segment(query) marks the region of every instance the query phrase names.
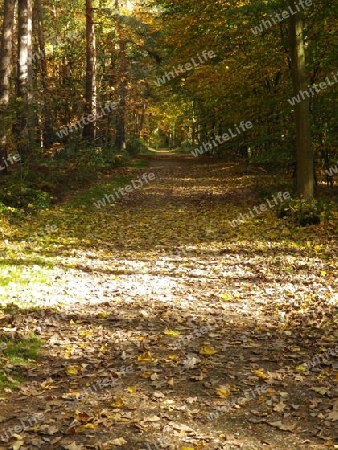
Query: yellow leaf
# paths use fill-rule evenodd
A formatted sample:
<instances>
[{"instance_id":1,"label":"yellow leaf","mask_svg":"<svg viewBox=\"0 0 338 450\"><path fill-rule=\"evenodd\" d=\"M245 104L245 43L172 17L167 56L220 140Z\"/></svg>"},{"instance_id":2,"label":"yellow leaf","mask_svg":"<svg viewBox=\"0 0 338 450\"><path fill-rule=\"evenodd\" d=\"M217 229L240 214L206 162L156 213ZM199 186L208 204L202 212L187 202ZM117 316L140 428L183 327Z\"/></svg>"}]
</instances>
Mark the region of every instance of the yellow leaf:
<instances>
[{"instance_id":1,"label":"yellow leaf","mask_svg":"<svg viewBox=\"0 0 338 450\"><path fill-rule=\"evenodd\" d=\"M69 366L66 370L66 374L70 376L75 376L79 374L81 372L81 368L77 366Z\"/></svg>"},{"instance_id":2,"label":"yellow leaf","mask_svg":"<svg viewBox=\"0 0 338 450\"><path fill-rule=\"evenodd\" d=\"M147 351L138 356L138 361L152 361L153 359L149 351Z\"/></svg>"},{"instance_id":3,"label":"yellow leaf","mask_svg":"<svg viewBox=\"0 0 338 450\"><path fill-rule=\"evenodd\" d=\"M127 390L129 393L135 393L137 389L137 387L135 384L134 386L128 387Z\"/></svg>"},{"instance_id":4,"label":"yellow leaf","mask_svg":"<svg viewBox=\"0 0 338 450\"><path fill-rule=\"evenodd\" d=\"M294 369L298 372L303 373L301 372L306 372L307 370L307 366L303 365L299 365Z\"/></svg>"},{"instance_id":5,"label":"yellow leaf","mask_svg":"<svg viewBox=\"0 0 338 450\"><path fill-rule=\"evenodd\" d=\"M88 347L88 344L83 343L79 343L78 346L79 347L85 349Z\"/></svg>"},{"instance_id":6,"label":"yellow leaf","mask_svg":"<svg viewBox=\"0 0 338 450\"><path fill-rule=\"evenodd\" d=\"M88 330L84 331L81 331L77 334L81 337L84 337L92 335L94 332L94 330Z\"/></svg>"},{"instance_id":7,"label":"yellow leaf","mask_svg":"<svg viewBox=\"0 0 338 450\"><path fill-rule=\"evenodd\" d=\"M77 431L80 432L90 429L96 430L98 427L98 425L96 424L89 423L84 425L83 425L76 428Z\"/></svg>"},{"instance_id":8,"label":"yellow leaf","mask_svg":"<svg viewBox=\"0 0 338 450\"><path fill-rule=\"evenodd\" d=\"M111 405L112 406L116 408L119 408L123 406L124 404L123 398L121 397L117 397Z\"/></svg>"},{"instance_id":9,"label":"yellow leaf","mask_svg":"<svg viewBox=\"0 0 338 450\"><path fill-rule=\"evenodd\" d=\"M256 376L262 379L266 379L267 377L266 373L265 375L262 370L257 370L254 372L255 376Z\"/></svg>"},{"instance_id":10,"label":"yellow leaf","mask_svg":"<svg viewBox=\"0 0 338 450\"><path fill-rule=\"evenodd\" d=\"M200 349L199 354L204 355L213 355L218 352L217 351L215 348L214 348L206 346L204 346Z\"/></svg>"},{"instance_id":11,"label":"yellow leaf","mask_svg":"<svg viewBox=\"0 0 338 450\"><path fill-rule=\"evenodd\" d=\"M230 386L226 386L228 385L224 386L220 386L220 387L216 389L216 394L220 397L226 397L230 396Z\"/></svg>"},{"instance_id":12,"label":"yellow leaf","mask_svg":"<svg viewBox=\"0 0 338 450\"><path fill-rule=\"evenodd\" d=\"M220 297L221 301L226 302L230 301L232 300L232 296L230 294L226 293L224 295L223 293Z\"/></svg>"},{"instance_id":13,"label":"yellow leaf","mask_svg":"<svg viewBox=\"0 0 338 450\"><path fill-rule=\"evenodd\" d=\"M165 329L164 334L166 335L175 336L179 336L181 333L178 331L173 330Z\"/></svg>"},{"instance_id":14,"label":"yellow leaf","mask_svg":"<svg viewBox=\"0 0 338 450\"><path fill-rule=\"evenodd\" d=\"M322 276L325 276L326 275L326 271L323 270L320 272Z\"/></svg>"},{"instance_id":15,"label":"yellow leaf","mask_svg":"<svg viewBox=\"0 0 338 450\"><path fill-rule=\"evenodd\" d=\"M107 312L103 311L102 310L99 314L98 312L98 318L106 318L108 316Z\"/></svg>"}]
</instances>

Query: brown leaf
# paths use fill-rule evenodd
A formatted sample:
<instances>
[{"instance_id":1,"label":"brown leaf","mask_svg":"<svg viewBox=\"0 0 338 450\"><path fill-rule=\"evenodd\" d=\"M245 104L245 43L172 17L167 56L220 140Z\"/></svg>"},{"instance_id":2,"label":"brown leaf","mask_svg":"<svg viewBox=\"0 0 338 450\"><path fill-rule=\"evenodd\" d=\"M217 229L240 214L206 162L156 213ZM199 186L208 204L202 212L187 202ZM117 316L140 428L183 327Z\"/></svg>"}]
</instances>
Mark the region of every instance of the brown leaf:
<instances>
[{"instance_id":1,"label":"brown leaf","mask_svg":"<svg viewBox=\"0 0 338 450\"><path fill-rule=\"evenodd\" d=\"M281 421L278 421L274 422L267 422L270 426L275 427L283 431L285 431L294 432L296 428L296 424L287 425L282 423Z\"/></svg>"}]
</instances>

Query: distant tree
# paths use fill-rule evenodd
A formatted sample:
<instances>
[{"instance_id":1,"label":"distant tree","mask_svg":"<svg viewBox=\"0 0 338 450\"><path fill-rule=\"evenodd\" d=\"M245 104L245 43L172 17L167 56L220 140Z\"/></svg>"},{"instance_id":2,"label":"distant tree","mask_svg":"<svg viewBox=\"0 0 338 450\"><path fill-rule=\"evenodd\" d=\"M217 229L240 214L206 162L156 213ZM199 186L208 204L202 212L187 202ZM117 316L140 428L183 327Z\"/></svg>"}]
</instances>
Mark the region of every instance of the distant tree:
<instances>
[{"instance_id":1,"label":"distant tree","mask_svg":"<svg viewBox=\"0 0 338 450\"><path fill-rule=\"evenodd\" d=\"M86 87L85 92L86 102L85 111L87 118L91 115L93 116L93 120L87 120L83 130L83 137L87 139L93 140L95 139L96 123L96 45L95 38L94 15L94 10L92 0L86 0Z\"/></svg>"}]
</instances>

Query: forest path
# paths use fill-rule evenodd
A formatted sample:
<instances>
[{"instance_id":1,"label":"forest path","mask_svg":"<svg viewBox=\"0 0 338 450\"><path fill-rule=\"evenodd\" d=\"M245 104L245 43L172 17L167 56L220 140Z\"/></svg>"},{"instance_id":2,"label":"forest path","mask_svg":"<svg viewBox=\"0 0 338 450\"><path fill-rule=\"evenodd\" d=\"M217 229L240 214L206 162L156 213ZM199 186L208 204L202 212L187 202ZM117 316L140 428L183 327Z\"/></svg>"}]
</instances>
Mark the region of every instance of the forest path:
<instances>
[{"instance_id":1,"label":"forest path","mask_svg":"<svg viewBox=\"0 0 338 450\"><path fill-rule=\"evenodd\" d=\"M150 166L129 174L134 181L153 172L155 178L105 206L94 207L95 197L90 204L62 204L30 221L9 242L7 259L21 271L21 278L32 276L29 283L11 286L5 294L9 302L26 304L26 310L7 310L1 324L12 329L13 338L36 330L45 341L38 366L25 370L25 380L19 387L19 392L8 393L0 406L0 449L20 448L25 449L102 449L121 448L131 450L166 448L181 450L260 449L265 445L276 450L333 448L336 429L338 389L337 355L331 354L308 371L303 363L335 346L338 333L335 317L337 267L336 263L337 241L328 229L309 227L306 232L277 219L273 208L233 229L229 222L265 200L259 197L258 187L268 183L268 176L244 173L240 165L162 154L150 159ZM45 229L45 223L57 223L58 234L46 234L32 246L26 246L25 239L33 229ZM15 370L7 363L6 372Z\"/></svg>"}]
</instances>

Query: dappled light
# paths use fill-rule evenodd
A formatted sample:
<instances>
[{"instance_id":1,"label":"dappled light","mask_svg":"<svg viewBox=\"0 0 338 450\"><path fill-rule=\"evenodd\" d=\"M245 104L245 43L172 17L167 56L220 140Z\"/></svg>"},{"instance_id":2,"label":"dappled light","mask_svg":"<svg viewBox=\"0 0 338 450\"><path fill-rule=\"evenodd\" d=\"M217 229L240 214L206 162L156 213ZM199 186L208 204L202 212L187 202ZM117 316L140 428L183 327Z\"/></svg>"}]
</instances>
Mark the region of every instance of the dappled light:
<instances>
[{"instance_id":1,"label":"dappled light","mask_svg":"<svg viewBox=\"0 0 338 450\"><path fill-rule=\"evenodd\" d=\"M19 418L23 421L33 415L36 423L26 427L23 436L28 445L34 442L47 449L46 438L60 446L71 442L84 443L89 439L102 442L126 442L127 448L141 449L156 444L162 435L156 424L166 420L164 438L181 446L200 442L215 449L219 427L225 427L233 433L233 442L259 446L263 440L275 448L299 448L305 437L315 443L309 410L328 418L329 398L324 396L336 379L335 358L316 365L312 358L324 348L336 347L331 331L336 315L337 242L330 225L308 229L306 235L287 219L277 219L276 211L270 210L234 228L229 223L238 213L262 202L254 188L265 183L252 175L250 184L243 182L236 164L218 163L211 166L173 158L168 154L159 165L155 155L146 171L155 173L155 180L143 189L131 192L115 203L100 209L85 204L81 193L49 211L27 221L26 225L12 234L3 252L7 256L2 263L3 284L0 293L4 310L2 339L25 337L31 333L41 338L41 355L34 366L21 365L25 378L2 404L7 417L12 417L16 402L26 401ZM36 236L34 244L27 242L31 230L44 230L47 222L56 226L58 231ZM6 376L17 377L18 367L5 358L3 362ZM2 439L6 440L6 431L18 423L10 418L3 427ZM323 424L326 437L333 437L331 426ZM305 365L312 360L313 371ZM318 378L317 367L325 377ZM287 421L280 421L287 410Z\"/></svg>"},{"instance_id":2,"label":"dappled light","mask_svg":"<svg viewBox=\"0 0 338 450\"><path fill-rule=\"evenodd\" d=\"M250 1L236 0L87 0L83 1L3 0L0 18L0 450L319 450L338 449L338 225L338 58L337 47L338 3L325 0Z\"/></svg>"}]
</instances>

